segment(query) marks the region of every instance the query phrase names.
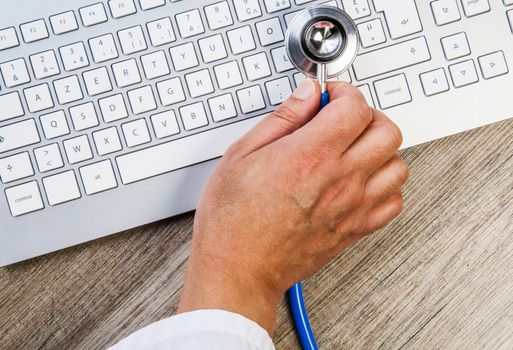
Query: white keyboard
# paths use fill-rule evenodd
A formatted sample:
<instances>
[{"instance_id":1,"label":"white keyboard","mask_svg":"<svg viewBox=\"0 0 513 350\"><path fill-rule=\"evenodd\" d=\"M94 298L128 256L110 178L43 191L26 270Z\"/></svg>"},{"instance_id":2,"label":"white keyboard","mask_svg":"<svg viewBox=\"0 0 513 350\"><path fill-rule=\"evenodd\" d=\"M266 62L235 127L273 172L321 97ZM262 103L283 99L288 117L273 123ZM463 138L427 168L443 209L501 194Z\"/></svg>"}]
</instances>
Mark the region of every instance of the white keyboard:
<instances>
[{"instance_id":1,"label":"white keyboard","mask_svg":"<svg viewBox=\"0 0 513 350\"><path fill-rule=\"evenodd\" d=\"M345 0L319 1L297 0L197 0L177 1L155 0L80 0L72 2L22 0L3 4L0 21L0 118L0 266L5 265L194 209L198 197L218 158L228 146L285 99L304 76L294 70L287 58L284 46L284 35L288 23L299 10L319 2L343 8L357 22L362 49L352 68L337 79L351 82L361 90L370 104L385 111L403 130L406 147L511 117L513 113L509 90L513 83L509 68L513 63L513 0Z\"/></svg>"}]
</instances>

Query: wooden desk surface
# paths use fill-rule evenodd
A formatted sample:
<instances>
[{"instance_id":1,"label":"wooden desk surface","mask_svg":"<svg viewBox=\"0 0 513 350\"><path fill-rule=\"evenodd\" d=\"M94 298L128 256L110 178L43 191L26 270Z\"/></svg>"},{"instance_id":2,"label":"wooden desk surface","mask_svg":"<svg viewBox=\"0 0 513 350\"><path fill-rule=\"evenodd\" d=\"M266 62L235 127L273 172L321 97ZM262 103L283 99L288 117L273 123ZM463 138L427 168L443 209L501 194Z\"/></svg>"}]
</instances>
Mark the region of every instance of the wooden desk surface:
<instances>
[{"instance_id":1,"label":"wooden desk surface","mask_svg":"<svg viewBox=\"0 0 513 350\"><path fill-rule=\"evenodd\" d=\"M411 167L411 179L405 191L406 209L403 215L386 229L364 240L344 253L330 265L306 282L305 291L313 325L322 349L513 349L513 121L508 121L401 152ZM193 215L187 214L0 270L0 349L101 349L113 344L137 329L173 314L178 302L190 244ZM290 321L287 307L282 303L279 310L278 328L274 339L278 349L298 349L298 344Z\"/></svg>"}]
</instances>

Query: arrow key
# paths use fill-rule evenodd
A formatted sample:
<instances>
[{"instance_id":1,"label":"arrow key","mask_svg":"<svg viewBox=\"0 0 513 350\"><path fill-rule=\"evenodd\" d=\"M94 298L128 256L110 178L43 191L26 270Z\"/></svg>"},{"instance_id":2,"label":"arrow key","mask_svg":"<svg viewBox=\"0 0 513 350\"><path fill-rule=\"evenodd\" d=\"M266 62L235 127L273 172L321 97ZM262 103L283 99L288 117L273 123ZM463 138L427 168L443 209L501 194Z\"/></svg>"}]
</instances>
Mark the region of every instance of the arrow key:
<instances>
[{"instance_id":1,"label":"arrow key","mask_svg":"<svg viewBox=\"0 0 513 350\"><path fill-rule=\"evenodd\" d=\"M466 56L470 54L471 52L467 36L465 32L462 32L455 34L442 38L441 42L445 56L447 60L452 60Z\"/></svg>"},{"instance_id":2,"label":"arrow key","mask_svg":"<svg viewBox=\"0 0 513 350\"><path fill-rule=\"evenodd\" d=\"M481 56L478 59L482 74L485 79L489 79L506 74L509 72L506 60L503 51L498 51L493 53Z\"/></svg>"},{"instance_id":3,"label":"arrow key","mask_svg":"<svg viewBox=\"0 0 513 350\"><path fill-rule=\"evenodd\" d=\"M54 143L46 146L35 149L34 152L39 170L42 174L43 173L59 168L63 167L64 165L58 144Z\"/></svg>"},{"instance_id":4,"label":"arrow key","mask_svg":"<svg viewBox=\"0 0 513 350\"><path fill-rule=\"evenodd\" d=\"M426 96L430 96L450 90L449 89L449 84L445 72L443 68L438 69L427 72L421 74L420 77L424 92Z\"/></svg>"},{"instance_id":5,"label":"arrow key","mask_svg":"<svg viewBox=\"0 0 513 350\"><path fill-rule=\"evenodd\" d=\"M472 84L478 82L479 78L478 77L476 68L473 60L468 60L463 62L449 66L449 69L454 86L457 88Z\"/></svg>"}]
</instances>

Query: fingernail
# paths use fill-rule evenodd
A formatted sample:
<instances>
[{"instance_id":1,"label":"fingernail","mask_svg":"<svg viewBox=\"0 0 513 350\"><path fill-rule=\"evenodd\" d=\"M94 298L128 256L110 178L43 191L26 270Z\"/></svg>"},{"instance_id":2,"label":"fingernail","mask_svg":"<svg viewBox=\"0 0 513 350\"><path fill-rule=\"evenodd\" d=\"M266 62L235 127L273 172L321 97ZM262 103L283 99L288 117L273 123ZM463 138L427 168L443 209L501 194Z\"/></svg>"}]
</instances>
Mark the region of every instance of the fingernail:
<instances>
[{"instance_id":1,"label":"fingernail","mask_svg":"<svg viewBox=\"0 0 513 350\"><path fill-rule=\"evenodd\" d=\"M310 79L308 79L301 82L296 90L294 91L293 96L298 99L302 100L306 100L312 97L315 92L315 87L314 82Z\"/></svg>"}]
</instances>

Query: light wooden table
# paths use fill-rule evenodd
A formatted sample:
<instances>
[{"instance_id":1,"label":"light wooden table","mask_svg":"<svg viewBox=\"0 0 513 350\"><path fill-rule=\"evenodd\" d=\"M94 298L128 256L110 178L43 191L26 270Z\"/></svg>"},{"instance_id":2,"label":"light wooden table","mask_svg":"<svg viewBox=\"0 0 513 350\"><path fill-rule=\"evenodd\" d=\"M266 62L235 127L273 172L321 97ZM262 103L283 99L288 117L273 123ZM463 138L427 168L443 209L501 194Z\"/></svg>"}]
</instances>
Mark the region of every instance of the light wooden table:
<instances>
[{"instance_id":1,"label":"light wooden table","mask_svg":"<svg viewBox=\"0 0 513 350\"><path fill-rule=\"evenodd\" d=\"M405 190L406 210L402 217L384 230L364 240L344 253L330 265L306 282L305 290L313 325L322 349L513 349L513 122L509 121L401 152L411 167L411 179ZM137 329L174 313L179 299L190 243L193 214L188 214L0 270L0 349L100 349L113 344ZM278 328L274 339L278 349L298 349L298 344L290 321L287 307L282 303L279 310Z\"/></svg>"}]
</instances>

